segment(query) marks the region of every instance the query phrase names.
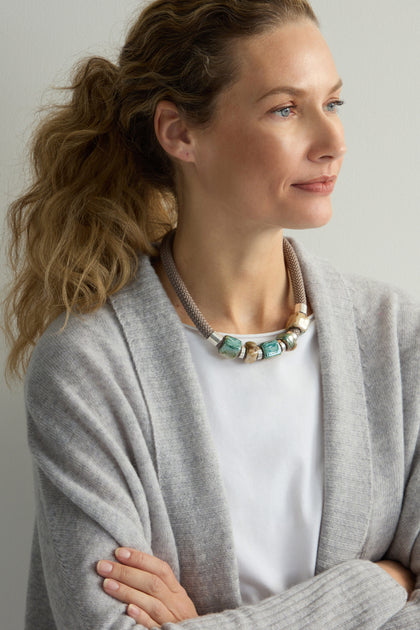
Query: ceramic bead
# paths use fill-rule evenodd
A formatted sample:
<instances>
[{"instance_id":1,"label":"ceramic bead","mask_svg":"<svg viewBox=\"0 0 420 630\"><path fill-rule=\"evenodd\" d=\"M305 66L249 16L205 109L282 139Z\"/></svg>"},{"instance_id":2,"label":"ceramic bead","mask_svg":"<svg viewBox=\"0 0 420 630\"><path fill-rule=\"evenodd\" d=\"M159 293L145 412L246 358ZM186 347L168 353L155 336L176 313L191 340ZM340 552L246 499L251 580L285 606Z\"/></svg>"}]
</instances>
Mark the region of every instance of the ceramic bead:
<instances>
[{"instance_id":1,"label":"ceramic bead","mask_svg":"<svg viewBox=\"0 0 420 630\"><path fill-rule=\"evenodd\" d=\"M253 363L257 361L259 356L260 348L257 344L251 341L245 343L246 353L244 360L247 363Z\"/></svg>"},{"instance_id":2,"label":"ceramic bead","mask_svg":"<svg viewBox=\"0 0 420 630\"><path fill-rule=\"evenodd\" d=\"M287 323L287 328L297 328L303 333L307 331L310 323L310 319L302 313L298 313L296 314L292 314L289 319Z\"/></svg>"},{"instance_id":3,"label":"ceramic bead","mask_svg":"<svg viewBox=\"0 0 420 630\"><path fill-rule=\"evenodd\" d=\"M261 344L261 348L263 352L264 358L265 359L280 355L282 353L282 349L278 341L274 340L272 341L265 342Z\"/></svg>"},{"instance_id":4,"label":"ceramic bead","mask_svg":"<svg viewBox=\"0 0 420 630\"><path fill-rule=\"evenodd\" d=\"M242 346L242 342L238 339L234 337L229 336L225 336L223 339L221 344L218 349L219 354L227 358L235 359L240 353Z\"/></svg>"}]
</instances>

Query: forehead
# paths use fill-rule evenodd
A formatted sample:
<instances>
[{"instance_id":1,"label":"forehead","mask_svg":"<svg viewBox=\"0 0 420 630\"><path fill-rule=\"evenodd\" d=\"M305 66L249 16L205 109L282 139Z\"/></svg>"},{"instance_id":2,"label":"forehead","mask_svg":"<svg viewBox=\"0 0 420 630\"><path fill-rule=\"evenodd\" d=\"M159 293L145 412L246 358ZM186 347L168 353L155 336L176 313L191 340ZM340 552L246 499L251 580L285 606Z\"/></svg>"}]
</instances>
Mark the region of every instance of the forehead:
<instances>
[{"instance_id":1,"label":"forehead","mask_svg":"<svg viewBox=\"0 0 420 630\"><path fill-rule=\"evenodd\" d=\"M337 82L338 75L332 55L326 42L318 28L314 23L307 20L285 25L271 29L265 33L237 41L235 45L235 53L240 61L240 70L237 82L231 87L235 91L245 91L257 94L264 90L268 91L278 85L286 85L307 90L313 87L321 87L324 83L330 87Z\"/></svg>"}]
</instances>

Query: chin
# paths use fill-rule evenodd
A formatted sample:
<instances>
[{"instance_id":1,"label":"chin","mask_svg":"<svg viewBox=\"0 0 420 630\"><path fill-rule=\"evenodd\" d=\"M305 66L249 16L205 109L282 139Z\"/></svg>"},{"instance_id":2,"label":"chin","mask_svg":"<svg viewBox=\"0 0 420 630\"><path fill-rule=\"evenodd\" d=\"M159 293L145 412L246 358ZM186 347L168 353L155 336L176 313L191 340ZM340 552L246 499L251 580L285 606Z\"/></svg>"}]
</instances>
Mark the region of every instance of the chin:
<instances>
[{"instance_id":1,"label":"chin","mask_svg":"<svg viewBox=\"0 0 420 630\"><path fill-rule=\"evenodd\" d=\"M309 209L303 209L299 210L295 206L290 217L290 221L286 221L283 227L287 229L295 229L299 230L319 228L325 226L330 220L332 216L332 206L330 202L328 202Z\"/></svg>"}]
</instances>

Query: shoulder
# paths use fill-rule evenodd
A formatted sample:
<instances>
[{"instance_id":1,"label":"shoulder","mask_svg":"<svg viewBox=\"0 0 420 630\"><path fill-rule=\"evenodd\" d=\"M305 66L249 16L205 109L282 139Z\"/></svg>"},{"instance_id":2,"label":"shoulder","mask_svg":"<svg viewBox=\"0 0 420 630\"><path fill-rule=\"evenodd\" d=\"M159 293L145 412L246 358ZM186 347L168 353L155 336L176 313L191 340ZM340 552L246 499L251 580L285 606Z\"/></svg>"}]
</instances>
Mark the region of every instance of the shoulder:
<instances>
[{"instance_id":1,"label":"shoulder","mask_svg":"<svg viewBox=\"0 0 420 630\"><path fill-rule=\"evenodd\" d=\"M344 274L343 279L352 303L355 320L361 344L375 345L380 349L387 345L397 347L402 363L409 357L420 363L420 345L414 341L420 337L420 303L411 295L397 287L375 280L354 275Z\"/></svg>"},{"instance_id":2,"label":"shoulder","mask_svg":"<svg viewBox=\"0 0 420 630\"><path fill-rule=\"evenodd\" d=\"M123 350L124 341L121 329L110 305L107 304L96 312L87 314L71 314L67 319L65 314L60 315L45 331L36 345L32 354L27 374L26 381L30 382L39 378L57 378L59 374L65 373L69 376L73 373L75 368L80 369L81 365L100 363L104 366Z\"/></svg>"},{"instance_id":3,"label":"shoulder","mask_svg":"<svg viewBox=\"0 0 420 630\"><path fill-rule=\"evenodd\" d=\"M395 312L401 315L405 312L410 312L418 316L420 312L420 301L415 299L415 297L397 287L385 282L353 274L341 274L355 308L358 313L367 313L372 310L384 313L391 312Z\"/></svg>"},{"instance_id":4,"label":"shoulder","mask_svg":"<svg viewBox=\"0 0 420 630\"><path fill-rule=\"evenodd\" d=\"M407 444L416 444L420 417L420 381L418 377L420 365L420 308L418 302L403 291L386 283L351 274L342 273L327 261L307 253L297 244L296 249L302 268L306 289L316 318L321 357L327 366L333 356L336 367L333 376L334 382L353 383L359 393L363 389L373 428L375 424L384 433L386 425L391 433L398 434L398 423L403 426ZM405 452L412 453L412 446Z\"/></svg>"},{"instance_id":5,"label":"shoulder","mask_svg":"<svg viewBox=\"0 0 420 630\"><path fill-rule=\"evenodd\" d=\"M129 346L127 342L128 328L135 325L138 335L142 334L143 319L142 312L153 311L153 292L157 291L156 282L158 282L149 261L146 257L141 257L137 277L117 293L110 298L106 304L97 310L86 314L70 314L67 318L64 312L45 330L34 349L28 369L27 380L40 376L52 376L65 372L69 375L76 369L80 372L89 367L100 366L101 370L115 372L120 362L129 361Z\"/></svg>"},{"instance_id":6,"label":"shoulder","mask_svg":"<svg viewBox=\"0 0 420 630\"><path fill-rule=\"evenodd\" d=\"M40 392L49 393L60 387L61 391L98 385L103 388L111 380L120 380L128 379L133 371L131 354L127 338L126 326L132 321L136 322L137 329L141 335L141 318L137 316L135 305L141 302L144 289L139 288L141 281L137 277L133 282L126 286L98 310L85 314L61 314L45 331L34 348L25 379L25 393L27 399L39 398ZM124 323L117 312L120 302L124 305ZM147 264L142 261L139 277Z\"/></svg>"},{"instance_id":7,"label":"shoulder","mask_svg":"<svg viewBox=\"0 0 420 630\"><path fill-rule=\"evenodd\" d=\"M355 320L355 325L362 335L375 336L375 331L380 334L393 331L398 334L403 345L409 342L415 332L420 333L420 301L402 290L385 282L354 274L341 272L327 260L310 253L298 243L292 242L298 254L308 291L312 295L314 303L323 303L338 304L344 311L350 309Z\"/></svg>"},{"instance_id":8,"label":"shoulder","mask_svg":"<svg viewBox=\"0 0 420 630\"><path fill-rule=\"evenodd\" d=\"M168 357L166 341L174 336L178 320L148 258L143 256L139 260L139 268L136 278L112 296L102 308L88 314L70 315L67 321L64 314L58 317L42 335L33 352L25 380L25 395L28 406L48 399L53 406L55 397L61 401L85 397L104 402L104 391L110 399L117 399L124 395L135 401L141 397L141 389L146 381L158 380Z\"/></svg>"},{"instance_id":9,"label":"shoulder","mask_svg":"<svg viewBox=\"0 0 420 630\"><path fill-rule=\"evenodd\" d=\"M122 331L110 305L107 304L96 312L84 315L71 315L67 320L63 314L51 324L41 337L33 352L25 379L25 401L29 426L38 426L37 432L47 433L61 431L68 425L69 434L73 435L80 423L80 418L88 418L93 411L106 422L107 410L111 405L122 405L121 391L134 392L136 387L135 375L131 364L131 360ZM55 429L51 419L61 420ZM33 429L30 434L33 438Z\"/></svg>"}]
</instances>

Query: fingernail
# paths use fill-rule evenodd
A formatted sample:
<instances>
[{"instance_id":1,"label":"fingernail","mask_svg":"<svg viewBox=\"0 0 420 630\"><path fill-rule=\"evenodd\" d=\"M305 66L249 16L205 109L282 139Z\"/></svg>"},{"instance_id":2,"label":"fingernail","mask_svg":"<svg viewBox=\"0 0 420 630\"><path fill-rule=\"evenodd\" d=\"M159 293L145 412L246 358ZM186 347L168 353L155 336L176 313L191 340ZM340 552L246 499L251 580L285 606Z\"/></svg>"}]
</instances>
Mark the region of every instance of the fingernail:
<instances>
[{"instance_id":1,"label":"fingernail","mask_svg":"<svg viewBox=\"0 0 420 630\"><path fill-rule=\"evenodd\" d=\"M104 582L104 586L106 590L113 591L113 592L118 591L120 586L119 586L118 582L109 579L105 579Z\"/></svg>"},{"instance_id":2,"label":"fingernail","mask_svg":"<svg viewBox=\"0 0 420 630\"><path fill-rule=\"evenodd\" d=\"M128 549L122 548L118 548L116 551L117 558L118 557L122 559L127 560L131 557L131 553Z\"/></svg>"},{"instance_id":3,"label":"fingernail","mask_svg":"<svg viewBox=\"0 0 420 630\"><path fill-rule=\"evenodd\" d=\"M108 562L104 561L100 561L98 564L98 570L103 573L111 573L113 569L113 565Z\"/></svg>"},{"instance_id":4,"label":"fingernail","mask_svg":"<svg viewBox=\"0 0 420 630\"><path fill-rule=\"evenodd\" d=\"M130 604L127 608L127 614L132 617L135 618L136 618L140 615L141 611L138 607L132 604Z\"/></svg>"}]
</instances>

